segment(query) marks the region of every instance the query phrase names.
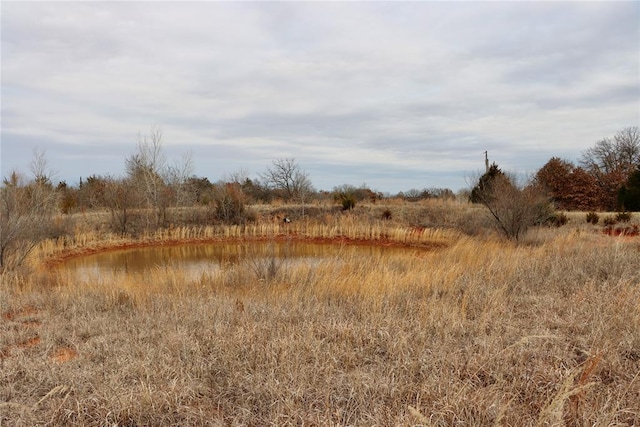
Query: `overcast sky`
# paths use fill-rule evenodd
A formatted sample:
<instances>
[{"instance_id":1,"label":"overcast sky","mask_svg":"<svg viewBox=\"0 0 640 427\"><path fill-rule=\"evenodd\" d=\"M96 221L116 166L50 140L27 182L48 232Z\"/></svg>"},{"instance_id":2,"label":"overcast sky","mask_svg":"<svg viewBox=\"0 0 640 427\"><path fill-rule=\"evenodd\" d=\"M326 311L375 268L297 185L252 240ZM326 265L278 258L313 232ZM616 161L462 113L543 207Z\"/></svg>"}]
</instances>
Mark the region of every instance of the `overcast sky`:
<instances>
[{"instance_id":1,"label":"overcast sky","mask_svg":"<svg viewBox=\"0 0 640 427\"><path fill-rule=\"evenodd\" d=\"M214 181L241 170L256 178L276 159L294 157L318 189L331 190L335 185L365 185L386 193L429 187L467 188L471 177L484 169L484 151L505 170L532 174L554 155L574 161L598 140L640 123L640 2L124 2L1 2L1 168L4 177L14 168L26 171L36 148L44 151L58 178L74 184L90 174L121 176L125 158L135 151L137 140L155 125L163 129L163 144L169 159L179 159L184 152L192 152L196 174Z\"/></svg>"}]
</instances>

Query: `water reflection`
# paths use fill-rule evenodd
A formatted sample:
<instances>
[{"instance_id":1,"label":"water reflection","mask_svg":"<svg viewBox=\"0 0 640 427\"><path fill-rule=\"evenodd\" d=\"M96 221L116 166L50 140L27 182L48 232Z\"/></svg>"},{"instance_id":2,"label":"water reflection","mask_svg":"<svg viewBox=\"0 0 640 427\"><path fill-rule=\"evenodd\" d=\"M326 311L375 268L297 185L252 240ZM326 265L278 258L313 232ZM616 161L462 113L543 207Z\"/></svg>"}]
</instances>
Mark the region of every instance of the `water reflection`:
<instances>
[{"instance_id":1,"label":"water reflection","mask_svg":"<svg viewBox=\"0 0 640 427\"><path fill-rule=\"evenodd\" d=\"M229 265L238 264L247 259L285 259L288 265L305 263L314 264L331 257L361 256L366 257L375 257L407 249L373 246L357 246L324 244L290 241L286 242L232 242L151 247L104 252L69 260L59 267L81 281L93 280L143 274L159 268L170 268L174 271L179 271L191 277L198 277L204 273L211 274Z\"/></svg>"}]
</instances>

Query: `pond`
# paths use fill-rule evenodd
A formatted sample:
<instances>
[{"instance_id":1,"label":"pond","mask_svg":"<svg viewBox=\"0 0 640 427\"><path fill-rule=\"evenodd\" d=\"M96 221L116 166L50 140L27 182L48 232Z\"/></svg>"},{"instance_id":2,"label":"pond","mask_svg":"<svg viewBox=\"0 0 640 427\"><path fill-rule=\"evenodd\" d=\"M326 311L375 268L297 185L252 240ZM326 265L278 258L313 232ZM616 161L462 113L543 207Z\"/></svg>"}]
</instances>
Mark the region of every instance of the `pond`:
<instances>
[{"instance_id":1,"label":"pond","mask_svg":"<svg viewBox=\"0 0 640 427\"><path fill-rule=\"evenodd\" d=\"M366 245L343 245L294 241L285 242L221 242L201 244L187 244L172 246L156 246L103 252L71 259L60 265L59 269L67 272L78 282L110 281L127 276L138 276L162 269L170 269L192 279L207 274L213 274L227 267L240 264L248 260L268 260L275 259L288 265L315 264L327 259L333 259L337 262L341 259L356 257L379 257L401 252L406 253L406 248Z\"/></svg>"}]
</instances>

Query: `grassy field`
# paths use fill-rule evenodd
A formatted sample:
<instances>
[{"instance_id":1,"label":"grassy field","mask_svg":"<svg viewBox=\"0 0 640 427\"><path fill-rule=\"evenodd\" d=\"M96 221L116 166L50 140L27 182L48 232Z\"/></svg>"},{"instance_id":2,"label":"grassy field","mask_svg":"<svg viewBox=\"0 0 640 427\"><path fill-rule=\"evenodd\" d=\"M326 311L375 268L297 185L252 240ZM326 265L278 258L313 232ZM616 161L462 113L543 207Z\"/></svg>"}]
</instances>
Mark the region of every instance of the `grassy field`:
<instances>
[{"instance_id":1,"label":"grassy field","mask_svg":"<svg viewBox=\"0 0 640 427\"><path fill-rule=\"evenodd\" d=\"M482 213L465 206L399 205L365 207L353 214L327 213L285 225L261 215L258 223L245 227L174 228L133 240L102 233L78 219L75 237L43 244L33 260L29 276L3 274L0 303L0 425L214 425L378 425L640 426L640 237L606 236L601 227L585 223L583 214L571 214L567 226L535 229L519 244L503 240L483 228ZM114 246L236 239L278 239L286 238L407 246L403 253L364 260L339 254L313 265L240 264L193 281L167 269L109 287L73 283L62 269L53 275L43 266L64 258ZM392 220L380 221L380 211L391 209Z\"/></svg>"}]
</instances>

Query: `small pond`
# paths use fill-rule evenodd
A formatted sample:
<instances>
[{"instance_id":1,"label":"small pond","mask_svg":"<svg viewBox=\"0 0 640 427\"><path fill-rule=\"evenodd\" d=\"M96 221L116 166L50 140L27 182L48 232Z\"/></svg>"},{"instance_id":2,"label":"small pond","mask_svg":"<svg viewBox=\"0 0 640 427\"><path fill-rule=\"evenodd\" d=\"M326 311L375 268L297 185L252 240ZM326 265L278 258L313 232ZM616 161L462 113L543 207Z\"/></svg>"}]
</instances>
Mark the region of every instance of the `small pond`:
<instances>
[{"instance_id":1,"label":"small pond","mask_svg":"<svg viewBox=\"0 0 640 427\"><path fill-rule=\"evenodd\" d=\"M327 259L339 260L349 257L378 257L395 253L406 252L407 248L359 245L343 245L325 244L294 241L285 242L221 242L201 244L187 244L172 246L156 246L103 252L71 259L59 266L60 270L69 272L79 282L111 280L126 276L138 275L160 269L171 269L192 278L215 273L226 267L248 260L265 260L276 259L291 265L297 265L305 263L313 265Z\"/></svg>"}]
</instances>

